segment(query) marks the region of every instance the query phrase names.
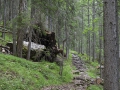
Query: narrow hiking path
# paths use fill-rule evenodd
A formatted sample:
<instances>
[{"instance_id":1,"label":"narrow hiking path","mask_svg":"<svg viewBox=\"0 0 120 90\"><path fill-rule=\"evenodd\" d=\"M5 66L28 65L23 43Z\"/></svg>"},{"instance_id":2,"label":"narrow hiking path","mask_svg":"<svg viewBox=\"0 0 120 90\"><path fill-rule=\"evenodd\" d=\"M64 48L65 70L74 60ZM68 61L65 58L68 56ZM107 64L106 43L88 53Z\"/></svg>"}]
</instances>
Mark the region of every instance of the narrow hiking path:
<instances>
[{"instance_id":1,"label":"narrow hiking path","mask_svg":"<svg viewBox=\"0 0 120 90\"><path fill-rule=\"evenodd\" d=\"M71 83L65 84L58 86L51 86L43 88L42 90L87 90L87 88L90 84L94 84L94 80L90 78L86 72L87 72L87 69L84 62L80 59L78 55L74 54L72 54L72 62L73 66L77 67L75 68L77 69L73 70L73 76L74 74L73 81Z\"/></svg>"},{"instance_id":2,"label":"narrow hiking path","mask_svg":"<svg viewBox=\"0 0 120 90\"><path fill-rule=\"evenodd\" d=\"M73 64L76 68L77 69L73 71L74 76L73 80L75 88L74 90L86 90L89 85L94 83L94 80L88 76L87 71L87 67L86 67L84 62L80 59L78 55L74 54L72 56L72 62Z\"/></svg>"}]
</instances>

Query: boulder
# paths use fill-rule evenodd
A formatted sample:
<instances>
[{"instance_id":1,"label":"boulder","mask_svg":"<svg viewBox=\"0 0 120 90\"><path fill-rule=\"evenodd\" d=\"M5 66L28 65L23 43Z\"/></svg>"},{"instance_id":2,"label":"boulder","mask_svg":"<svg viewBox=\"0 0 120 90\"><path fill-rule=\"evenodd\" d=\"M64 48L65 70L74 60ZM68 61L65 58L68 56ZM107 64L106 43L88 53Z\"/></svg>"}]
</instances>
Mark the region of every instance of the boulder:
<instances>
[{"instance_id":1,"label":"boulder","mask_svg":"<svg viewBox=\"0 0 120 90\"><path fill-rule=\"evenodd\" d=\"M40 45L33 42L31 42L31 52L30 50L31 54L30 59L34 61L40 61L40 58L44 50L45 49L47 48L43 45ZM26 58L27 57L28 47L29 42L23 41L23 50L22 55L23 53L23 58ZM10 47L10 52L13 52L13 44L14 43L10 42L5 45L9 47Z\"/></svg>"}]
</instances>

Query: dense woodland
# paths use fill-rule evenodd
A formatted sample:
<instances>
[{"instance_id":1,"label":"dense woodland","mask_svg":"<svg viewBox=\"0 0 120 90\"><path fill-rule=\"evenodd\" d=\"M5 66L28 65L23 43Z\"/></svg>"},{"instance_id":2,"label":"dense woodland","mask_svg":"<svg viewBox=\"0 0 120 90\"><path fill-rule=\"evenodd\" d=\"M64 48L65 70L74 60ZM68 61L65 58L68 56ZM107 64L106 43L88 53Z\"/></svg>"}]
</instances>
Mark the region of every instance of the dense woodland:
<instances>
[{"instance_id":1,"label":"dense woodland","mask_svg":"<svg viewBox=\"0 0 120 90\"><path fill-rule=\"evenodd\" d=\"M87 61L89 62L93 62L97 61L101 67L102 66L104 65L104 90L119 90L119 70L120 66L119 55L119 40L120 16L120 1L118 0L0 0L0 26L1 38L0 36L1 47L4 47L5 49L9 49L6 45L7 44L11 44L12 41L12 46L10 46L10 50L11 54L15 56L22 57L23 57L29 60L34 58L30 57L33 55L34 56L38 55L37 59L33 60L34 61L40 61L40 60L44 55L46 60L53 62L56 58L58 54L60 54L68 59L69 57L70 50L73 50L77 52L82 56L85 56ZM36 43L38 45L43 45L47 48L43 51L35 50L31 51L32 49L31 48L32 42ZM23 41L29 42L28 43L27 48L23 46ZM10 38L6 38L7 35ZM103 78L102 75L101 78Z\"/></svg>"}]
</instances>

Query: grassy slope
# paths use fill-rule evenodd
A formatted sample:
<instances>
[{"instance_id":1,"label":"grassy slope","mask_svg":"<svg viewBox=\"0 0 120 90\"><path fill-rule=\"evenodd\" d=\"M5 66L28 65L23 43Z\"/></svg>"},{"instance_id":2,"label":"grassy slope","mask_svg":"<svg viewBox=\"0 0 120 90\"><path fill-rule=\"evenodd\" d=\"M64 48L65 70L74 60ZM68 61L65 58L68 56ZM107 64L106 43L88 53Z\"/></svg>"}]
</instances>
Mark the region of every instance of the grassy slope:
<instances>
[{"instance_id":1,"label":"grassy slope","mask_svg":"<svg viewBox=\"0 0 120 90\"><path fill-rule=\"evenodd\" d=\"M34 62L28 61L24 59L19 58L9 55L0 54L0 90L40 90L41 87L52 85L56 85L64 83L69 82L71 81L73 77L71 73L71 68L70 63L67 63L65 62L63 73L63 74L62 78L59 74L59 66L58 66L54 63L44 62L46 61L40 62Z\"/></svg>"}]
</instances>

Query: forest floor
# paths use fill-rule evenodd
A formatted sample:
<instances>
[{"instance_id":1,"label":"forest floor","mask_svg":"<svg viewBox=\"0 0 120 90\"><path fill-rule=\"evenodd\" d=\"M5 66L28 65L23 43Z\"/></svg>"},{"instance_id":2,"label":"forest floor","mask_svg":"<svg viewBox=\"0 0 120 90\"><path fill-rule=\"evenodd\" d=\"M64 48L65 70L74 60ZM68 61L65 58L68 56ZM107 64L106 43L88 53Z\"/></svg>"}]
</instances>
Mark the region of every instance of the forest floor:
<instances>
[{"instance_id":1,"label":"forest floor","mask_svg":"<svg viewBox=\"0 0 120 90\"><path fill-rule=\"evenodd\" d=\"M92 84L94 84L94 80L88 76L87 71L87 69L84 62L80 59L78 55L72 54L72 62L74 67L75 65L75 70L73 70L73 74L74 76L73 81L67 84L65 84L58 86L53 86L45 87L41 90L87 90L87 87Z\"/></svg>"}]
</instances>

